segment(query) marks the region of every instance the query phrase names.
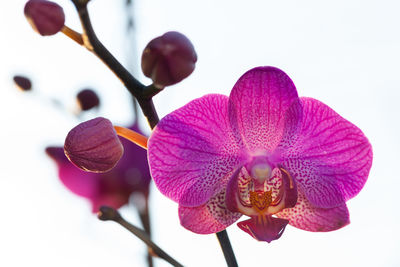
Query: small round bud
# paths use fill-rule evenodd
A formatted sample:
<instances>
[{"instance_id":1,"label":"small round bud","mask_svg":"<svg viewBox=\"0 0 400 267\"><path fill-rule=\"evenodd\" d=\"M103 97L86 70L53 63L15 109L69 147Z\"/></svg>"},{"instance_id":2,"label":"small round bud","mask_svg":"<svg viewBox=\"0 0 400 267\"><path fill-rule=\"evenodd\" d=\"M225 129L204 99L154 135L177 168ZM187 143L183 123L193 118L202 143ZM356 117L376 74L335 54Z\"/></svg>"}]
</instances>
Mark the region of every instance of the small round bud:
<instances>
[{"instance_id":1,"label":"small round bud","mask_svg":"<svg viewBox=\"0 0 400 267\"><path fill-rule=\"evenodd\" d=\"M83 89L85 90L81 90L77 95L77 100L81 110L86 111L99 106L100 102L98 95L92 90L90 89Z\"/></svg>"},{"instance_id":2,"label":"small round bud","mask_svg":"<svg viewBox=\"0 0 400 267\"><path fill-rule=\"evenodd\" d=\"M53 2L42 0L31 0L26 3L24 10L24 13L28 21L31 25L34 30L43 36L53 35L59 32L63 28L65 21L65 16L62 7L57 4Z\"/></svg>"},{"instance_id":3,"label":"small round bud","mask_svg":"<svg viewBox=\"0 0 400 267\"><path fill-rule=\"evenodd\" d=\"M190 75L193 71L197 60L197 56L193 46L189 39L181 33L172 31L166 33L163 35L152 40L149 43L143 51L141 65L144 75L152 79L153 83L160 88L178 83L179 82Z\"/></svg>"},{"instance_id":4,"label":"small round bud","mask_svg":"<svg viewBox=\"0 0 400 267\"><path fill-rule=\"evenodd\" d=\"M107 119L100 117L84 122L78 125L69 132L65 140L64 149L65 154L72 163L82 170L92 172L105 172L111 170L116 165L123 154L123 147L115 131L111 122Z\"/></svg>"},{"instance_id":5,"label":"small round bud","mask_svg":"<svg viewBox=\"0 0 400 267\"><path fill-rule=\"evenodd\" d=\"M32 84L29 78L23 76L17 75L16 74L13 78L14 82L18 89L20 89L22 91L30 91L32 88Z\"/></svg>"}]
</instances>

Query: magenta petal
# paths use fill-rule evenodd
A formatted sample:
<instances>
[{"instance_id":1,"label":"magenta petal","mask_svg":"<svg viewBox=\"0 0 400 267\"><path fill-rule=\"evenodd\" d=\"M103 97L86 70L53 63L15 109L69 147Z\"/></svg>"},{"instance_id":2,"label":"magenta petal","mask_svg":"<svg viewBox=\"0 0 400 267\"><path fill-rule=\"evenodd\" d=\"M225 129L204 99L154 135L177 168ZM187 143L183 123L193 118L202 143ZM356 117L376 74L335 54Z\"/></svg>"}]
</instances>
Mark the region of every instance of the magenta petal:
<instances>
[{"instance_id":1,"label":"magenta petal","mask_svg":"<svg viewBox=\"0 0 400 267\"><path fill-rule=\"evenodd\" d=\"M215 233L223 230L236 221L240 218L242 214L237 212L232 212L227 209L225 205L225 192L223 191L212 198L205 204L198 207L187 207L179 206L179 214L181 225L187 229L193 232L200 234L206 234Z\"/></svg>"},{"instance_id":2,"label":"magenta petal","mask_svg":"<svg viewBox=\"0 0 400 267\"><path fill-rule=\"evenodd\" d=\"M242 167L241 165L240 167L235 170L229 180L227 184L226 191L225 201L227 209L233 212L238 212L237 199L237 195L239 191L239 186L240 180L244 180L243 175L241 175Z\"/></svg>"},{"instance_id":3,"label":"magenta petal","mask_svg":"<svg viewBox=\"0 0 400 267\"><path fill-rule=\"evenodd\" d=\"M97 196L98 192L98 178L96 174L92 173L85 172L77 168L72 164L68 160L64 153L64 149L61 147L46 147L46 152L56 163L58 167L59 171L59 175L60 179L65 186L74 193L80 196L85 197L91 199Z\"/></svg>"},{"instance_id":4,"label":"magenta petal","mask_svg":"<svg viewBox=\"0 0 400 267\"><path fill-rule=\"evenodd\" d=\"M316 232L324 232L336 230L345 226L349 223L349 213L346 204L344 203L338 207L326 209L314 207L304 196L301 192L299 195L298 202L294 208L286 209L276 214L278 217L283 218L289 220L289 224L300 229Z\"/></svg>"},{"instance_id":5,"label":"magenta petal","mask_svg":"<svg viewBox=\"0 0 400 267\"><path fill-rule=\"evenodd\" d=\"M296 180L307 198L314 206L322 208L330 208L339 206L359 192L366 182L372 162L372 151L370 143L360 129L343 118L326 105L312 98L301 98L301 105L292 107L286 117L297 117L299 123L298 128L287 131L280 146L282 164Z\"/></svg>"},{"instance_id":6,"label":"magenta petal","mask_svg":"<svg viewBox=\"0 0 400 267\"><path fill-rule=\"evenodd\" d=\"M281 139L285 123L284 116L293 101L298 99L296 88L290 78L282 71L273 67L259 67L246 72L237 82L233 88L229 98L229 114L232 125L241 136L246 146L251 150L265 149L271 151L276 147Z\"/></svg>"},{"instance_id":7,"label":"magenta petal","mask_svg":"<svg viewBox=\"0 0 400 267\"><path fill-rule=\"evenodd\" d=\"M237 224L239 228L247 233L257 240L262 241L270 242L274 240L279 239L283 233L287 224L288 224L288 220L279 218L275 218L270 216L266 216L262 218L258 217L252 217L250 220L242 221Z\"/></svg>"},{"instance_id":8,"label":"magenta petal","mask_svg":"<svg viewBox=\"0 0 400 267\"><path fill-rule=\"evenodd\" d=\"M129 202L129 199L130 195L128 194L124 194L115 192L114 194L108 194L110 195L102 194L100 195L96 198L90 199L92 204L92 211L93 213L97 213L100 209L101 206L106 206L111 207L115 209L118 209Z\"/></svg>"},{"instance_id":9,"label":"magenta petal","mask_svg":"<svg viewBox=\"0 0 400 267\"><path fill-rule=\"evenodd\" d=\"M183 206L197 207L205 203L223 187L239 160L238 154L239 148L233 136L227 116L228 98L222 95L207 95L189 103L183 107L171 113L162 119L153 131L148 143L148 155L151 174L157 186L162 193Z\"/></svg>"}]
</instances>

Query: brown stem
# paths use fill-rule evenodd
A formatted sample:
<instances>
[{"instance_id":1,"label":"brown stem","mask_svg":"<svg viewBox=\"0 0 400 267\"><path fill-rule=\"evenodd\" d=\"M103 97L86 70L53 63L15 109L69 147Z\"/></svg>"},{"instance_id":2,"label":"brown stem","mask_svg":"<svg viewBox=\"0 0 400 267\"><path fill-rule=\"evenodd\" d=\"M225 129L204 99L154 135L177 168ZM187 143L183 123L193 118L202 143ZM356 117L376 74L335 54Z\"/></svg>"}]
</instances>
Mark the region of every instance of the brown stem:
<instances>
[{"instance_id":1,"label":"brown stem","mask_svg":"<svg viewBox=\"0 0 400 267\"><path fill-rule=\"evenodd\" d=\"M218 232L217 231L216 235L223 251L224 256L228 267L238 267L238 266L229 238L227 233L226 230L222 230L224 231Z\"/></svg>"},{"instance_id":2,"label":"brown stem","mask_svg":"<svg viewBox=\"0 0 400 267\"><path fill-rule=\"evenodd\" d=\"M152 91L149 95L147 92L149 87L152 90L152 86L147 87L134 78L131 74L106 48L97 37L93 29L90 19L87 7L88 0L72 0L79 14L83 30L82 36L85 47L96 55L105 65L109 67L112 72L118 77L128 90L138 101L140 106L152 129L153 129L159 120L158 116L153 105L152 96L154 96L156 91Z\"/></svg>"},{"instance_id":3,"label":"brown stem","mask_svg":"<svg viewBox=\"0 0 400 267\"><path fill-rule=\"evenodd\" d=\"M119 224L136 236L140 239L151 248L154 253L159 257L170 263L172 265L176 267L183 267L183 265L178 262L159 247L155 243L151 241L150 236L144 231L128 222L120 215L118 211L110 207L102 206L98 214L98 219L105 221L111 220Z\"/></svg>"},{"instance_id":4,"label":"brown stem","mask_svg":"<svg viewBox=\"0 0 400 267\"><path fill-rule=\"evenodd\" d=\"M64 25L62 29L61 28L61 32L67 36L71 39L78 43L80 45L84 45L83 39L81 34L72 29L65 25Z\"/></svg>"},{"instance_id":5,"label":"brown stem","mask_svg":"<svg viewBox=\"0 0 400 267\"><path fill-rule=\"evenodd\" d=\"M139 210L139 217L141 221L143 227L146 233L151 237L151 227L150 222L148 197L146 197L145 200L145 204L144 208ZM150 247L147 254L147 256L148 266L151 267L153 266L153 261L152 257L153 257L155 253L154 252Z\"/></svg>"}]
</instances>

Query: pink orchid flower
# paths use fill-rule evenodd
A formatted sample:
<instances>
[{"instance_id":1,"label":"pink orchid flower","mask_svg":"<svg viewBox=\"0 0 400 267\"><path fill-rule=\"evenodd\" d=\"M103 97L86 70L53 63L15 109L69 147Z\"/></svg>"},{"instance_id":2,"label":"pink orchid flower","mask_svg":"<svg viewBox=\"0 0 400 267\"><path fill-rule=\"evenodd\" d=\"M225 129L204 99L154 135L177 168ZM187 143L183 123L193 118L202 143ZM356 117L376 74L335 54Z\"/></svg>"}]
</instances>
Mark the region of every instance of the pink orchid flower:
<instances>
[{"instance_id":1,"label":"pink orchid flower","mask_svg":"<svg viewBox=\"0 0 400 267\"><path fill-rule=\"evenodd\" d=\"M246 72L234 86L229 97L215 94L207 95L193 101L163 118L153 131L148 144L148 154L151 173L156 185L162 193L179 204L179 215L182 226L194 232L201 234L215 233L223 230L244 215L251 219L239 222L238 226L257 240L270 242L281 236L287 224L308 231L332 231L349 224L349 214L345 203L360 191L366 182L372 162L372 150L369 142L361 130L343 118L326 105L312 98L298 97L293 81L282 71L273 67L259 67Z\"/></svg>"},{"instance_id":2,"label":"pink orchid flower","mask_svg":"<svg viewBox=\"0 0 400 267\"><path fill-rule=\"evenodd\" d=\"M151 179L147 162L146 151L133 143L121 138L121 141L124 147L124 154L116 165L111 171L100 173L87 172L79 169L68 160L64 153L64 147L47 147L46 152L57 164L60 179L65 186L75 194L90 200L93 212L98 212L100 206L105 205L117 209L128 203L132 193L140 193L144 198L148 198L149 188L149 184ZM137 132L141 132L135 123L129 128Z\"/></svg>"}]
</instances>

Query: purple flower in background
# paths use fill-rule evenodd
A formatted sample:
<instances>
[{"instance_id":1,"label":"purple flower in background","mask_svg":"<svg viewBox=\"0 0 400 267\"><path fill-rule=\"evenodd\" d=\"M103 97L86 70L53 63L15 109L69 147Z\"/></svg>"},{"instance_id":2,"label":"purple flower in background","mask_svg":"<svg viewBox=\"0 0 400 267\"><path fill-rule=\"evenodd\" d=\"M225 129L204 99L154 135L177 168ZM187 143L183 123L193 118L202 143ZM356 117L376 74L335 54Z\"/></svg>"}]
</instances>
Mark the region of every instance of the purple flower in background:
<instances>
[{"instance_id":1,"label":"purple flower in background","mask_svg":"<svg viewBox=\"0 0 400 267\"><path fill-rule=\"evenodd\" d=\"M86 172L73 165L65 156L63 147L50 147L46 148L47 154L56 161L59 172L59 177L63 184L74 193L85 198L89 199L92 205L92 211L97 212L100 206L105 205L110 206L117 209L129 202L129 198L132 193L139 193L147 199L149 191L149 184L151 179L147 161L146 150L122 138L121 139L124 149L124 154L112 170L104 173L96 173ZM141 132L136 123L129 128L137 132Z\"/></svg>"},{"instance_id":2,"label":"purple flower in background","mask_svg":"<svg viewBox=\"0 0 400 267\"><path fill-rule=\"evenodd\" d=\"M281 70L271 67L259 67L246 72L234 86L229 97L215 94L205 96L191 102L163 118L152 133L147 146L151 173L155 183L161 192L179 204L179 215L182 226L196 233L205 234L219 232L238 220L244 214L251 219L239 222L238 226L257 240L270 242L281 236L287 224L309 231L332 231L349 224L349 214L345 202L355 196L366 183L372 161L372 149L367 139L360 130L323 103L311 98L298 97L296 89L290 78Z\"/></svg>"}]
</instances>

